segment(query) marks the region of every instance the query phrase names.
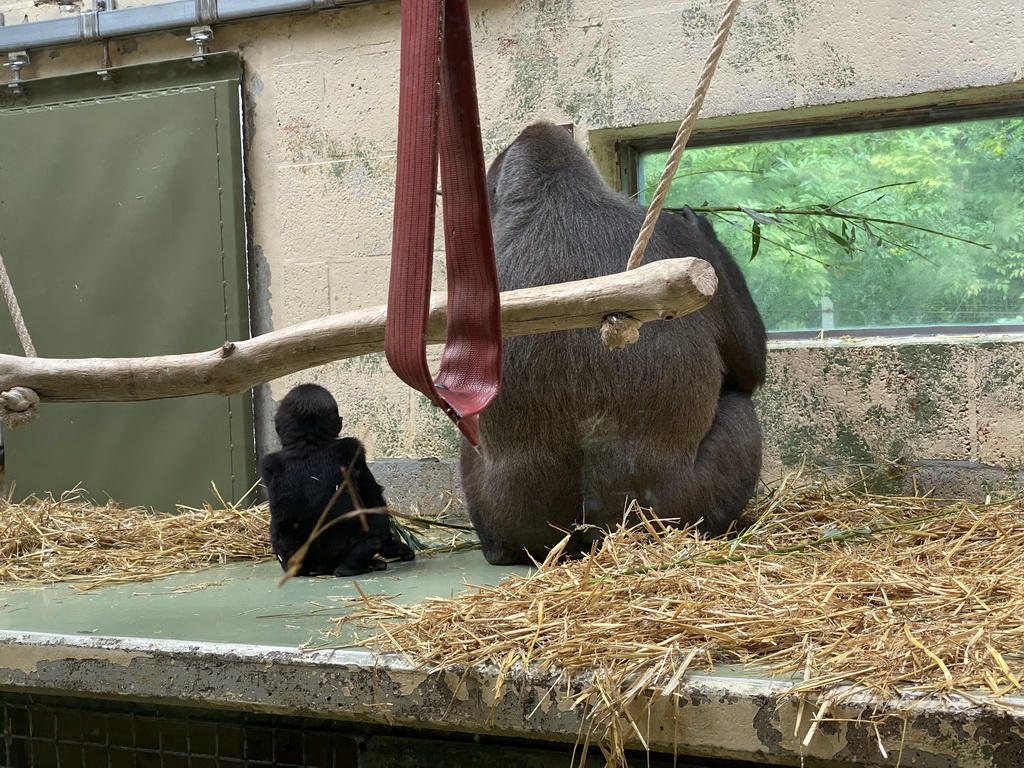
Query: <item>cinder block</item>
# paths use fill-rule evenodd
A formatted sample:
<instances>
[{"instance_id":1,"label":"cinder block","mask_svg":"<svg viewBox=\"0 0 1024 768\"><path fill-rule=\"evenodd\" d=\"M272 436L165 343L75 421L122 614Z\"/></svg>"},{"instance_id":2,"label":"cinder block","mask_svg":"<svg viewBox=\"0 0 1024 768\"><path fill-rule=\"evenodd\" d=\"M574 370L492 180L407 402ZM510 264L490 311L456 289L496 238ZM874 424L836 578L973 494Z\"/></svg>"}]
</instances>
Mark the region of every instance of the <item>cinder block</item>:
<instances>
[{"instance_id":1,"label":"cinder block","mask_svg":"<svg viewBox=\"0 0 1024 768\"><path fill-rule=\"evenodd\" d=\"M434 458L417 459L383 459L369 463L376 480L384 487L384 495L389 504L399 511L429 517L442 514L464 520L466 516L458 466L452 463Z\"/></svg>"}]
</instances>

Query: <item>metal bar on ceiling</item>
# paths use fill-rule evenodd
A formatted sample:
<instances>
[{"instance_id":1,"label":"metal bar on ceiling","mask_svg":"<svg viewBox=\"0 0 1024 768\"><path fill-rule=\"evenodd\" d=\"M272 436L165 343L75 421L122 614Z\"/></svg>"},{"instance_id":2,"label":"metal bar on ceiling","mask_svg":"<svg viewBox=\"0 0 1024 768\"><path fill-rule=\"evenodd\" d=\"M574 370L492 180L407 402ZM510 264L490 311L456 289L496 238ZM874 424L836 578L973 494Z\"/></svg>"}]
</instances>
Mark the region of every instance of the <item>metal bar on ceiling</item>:
<instances>
[{"instance_id":1,"label":"metal bar on ceiling","mask_svg":"<svg viewBox=\"0 0 1024 768\"><path fill-rule=\"evenodd\" d=\"M152 5L100 11L94 10L64 18L0 26L0 54L49 48L187 28L192 26L241 21L267 16L309 12L365 4L368 0L173 0Z\"/></svg>"}]
</instances>

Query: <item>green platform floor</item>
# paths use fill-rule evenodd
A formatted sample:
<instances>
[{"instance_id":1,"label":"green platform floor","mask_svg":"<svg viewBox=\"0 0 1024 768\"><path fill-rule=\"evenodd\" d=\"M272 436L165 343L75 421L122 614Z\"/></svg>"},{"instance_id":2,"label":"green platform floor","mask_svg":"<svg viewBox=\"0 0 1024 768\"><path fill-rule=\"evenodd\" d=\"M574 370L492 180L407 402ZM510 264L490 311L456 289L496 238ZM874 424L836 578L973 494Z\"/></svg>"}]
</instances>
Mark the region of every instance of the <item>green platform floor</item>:
<instances>
[{"instance_id":1,"label":"green platform floor","mask_svg":"<svg viewBox=\"0 0 1024 768\"><path fill-rule=\"evenodd\" d=\"M277 562L232 564L149 581L106 586L83 592L65 583L0 591L0 631L36 632L51 634L176 640L217 643L295 647L322 644L331 619L353 608L342 598L357 597L356 582L365 594L397 595L396 600L408 604L428 597L447 596L469 589L464 585L496 584L506 573L528 573L528 567L498 568L487 564L479 550L419 557L415 561L390 564L388 570L356 577L295 578L278 587L282 572ZM351 635L330 642L341 645L353 639Z\"/></svg>"},{"instance_id":2,"label":"green platform floor","mask_svg":"<svg viewBox=\"0 0 1024 768\"><path fill-rule=\"evenodd\" d=\"M353 609L357 583L365 594L395 595L403 603L462 592L470 584L493 584L509 573L527 573L529 569L489 567L478 550L394 563L387 571L359 577L295 579L278 588L282 572L276 563L236 564L156 580L103 587L83 593L66 584L0 590L0 695L82 697L82 701L138 702L147 706L174 705L192 710L296 716L335 721L392 735L396 726L445 739L468 734L535 746L573 744L588 727L588 713L576 700L588 678L585 672L566 680L553 669L518 670L499 688L496 668L481 664L461 671L425 669L401 654L375 654L364 648L336 649L352 642L353 635L330 640L330 649L307 650L324 645L331 618ZM646 744L662 756L711 757L775 765L839 768L852 765L891 768L900 749L902 764L925 768L1021 768L1024 764L1024 700L1009 696L997 707L987 707L980 696L969 699L908 694L888 702L863 691L834 701L826 724L812 733L802 698L780 697L794 682L751 669L720 667L710 674L696 668L681 681L673 696L650 696L644 717ZM430 765L481 765L487 760L478 754L463 761L439 760Z\"/></svg>"}]
</instances>

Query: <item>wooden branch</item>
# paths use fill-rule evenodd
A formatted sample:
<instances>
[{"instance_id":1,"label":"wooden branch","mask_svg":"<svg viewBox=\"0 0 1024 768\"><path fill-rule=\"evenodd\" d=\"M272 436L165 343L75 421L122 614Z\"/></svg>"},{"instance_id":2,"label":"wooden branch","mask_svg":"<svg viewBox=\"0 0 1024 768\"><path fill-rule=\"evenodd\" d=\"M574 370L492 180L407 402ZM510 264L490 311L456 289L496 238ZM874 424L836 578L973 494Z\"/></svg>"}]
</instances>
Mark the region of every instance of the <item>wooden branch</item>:
<instances>
[{"instance_id":1,"label":"wooden branch","mask_svg":"<svg viewBox=\"0 0 1024 768\"><path fill-rule=\"evenodd\" d=\"M32 390L45 402L117 402L172 398L206 394L234 395L276 378L318 365L383 350L386 307L380 306L313 320L243 341L225 343L220 349L201 353L132 358L47 359L0 355L0 393L21 386ZM717 277L709 263L692 257L654 262L632 271L587 280L506 292L501 295L503 335L508 337L599 325L607 314L620 311L644 322L669 319L695 311L709 302L717 286ZM445 341L446 294L435 294L431 306L428 343L439 344Z\"/></svg>"}]
</instances>

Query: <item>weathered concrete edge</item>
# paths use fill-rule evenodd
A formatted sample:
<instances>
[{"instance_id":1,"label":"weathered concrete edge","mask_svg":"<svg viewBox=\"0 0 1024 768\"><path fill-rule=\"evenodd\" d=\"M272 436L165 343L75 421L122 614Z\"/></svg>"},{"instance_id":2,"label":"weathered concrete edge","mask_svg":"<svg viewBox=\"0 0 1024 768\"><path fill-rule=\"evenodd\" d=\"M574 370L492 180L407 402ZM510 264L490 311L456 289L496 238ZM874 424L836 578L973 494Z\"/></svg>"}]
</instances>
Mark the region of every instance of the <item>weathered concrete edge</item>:
<instances>
[{"instance_id":1,"label":"weathered concrete edge","mask_svg":"<svg viewBox=\"0 0 1024 768\"><path fill-rule=\"evenodd\" d=\"M295 648L9 632L0 632L0 688L23 692L122 698L140 701L337 719L354 722L554 741L573 742L586 726L572 703L587 680L565 680L550 672L528 671L508 683L495 706L493 668L429 672L396 655L381 655L359 649L301 651ZM858 721L872 714L894 713L891 704L881 704L865 696L854 696L832 710L832 716L848 722L829 722L818 728L806 747L801 746L817 702L806 703L801 718L798 700L777 698L788 687L787 681L751 678L723 670L710 674L695 673L684 682L678 699L657 698L645 713L640 706L632 713L653 750L742 759L758 758L782 765L798 765L802 755L807 765L893 765L904 733L904 716L892 716L878 727ZM909 709L903 764L967 768L1016 765L1024 740L1024 700L1011 701L1019 710L1012 716L965 701L921 698L900 703ZM879 735L890 755L884 759L878 745Z\"/></svg>"}]
</instances>

